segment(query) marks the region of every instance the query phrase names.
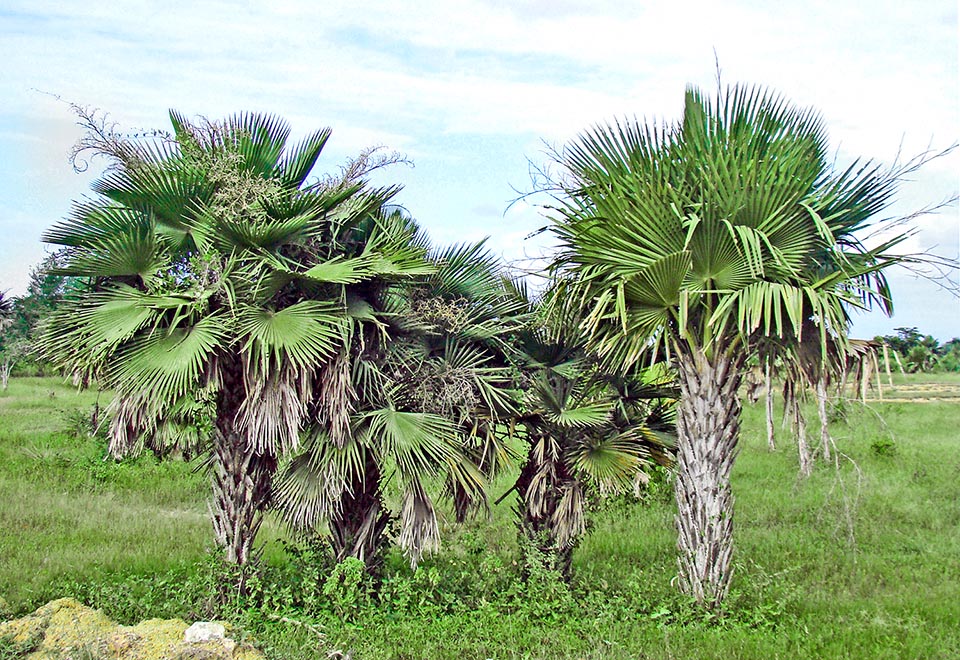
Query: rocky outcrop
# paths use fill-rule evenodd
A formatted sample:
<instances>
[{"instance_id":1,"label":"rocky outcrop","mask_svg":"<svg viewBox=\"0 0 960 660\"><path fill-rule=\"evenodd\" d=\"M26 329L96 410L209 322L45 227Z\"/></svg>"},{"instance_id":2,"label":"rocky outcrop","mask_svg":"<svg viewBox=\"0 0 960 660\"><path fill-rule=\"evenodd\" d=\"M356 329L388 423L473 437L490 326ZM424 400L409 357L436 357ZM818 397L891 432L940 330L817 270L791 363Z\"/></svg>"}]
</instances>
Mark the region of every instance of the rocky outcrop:
<instances>
[{"instance_id":1,"label":"rocky outcrop","mask_svg":"<svg viewBox=\"0 0 960 660\"><path fill-rule=\"evenodd\" d=\"M43 606L28 616L0 624L0 657L21 657L27 660L101 660L263 660L264 656L248 645L238 643L228 637L225 625L217 623L189 624L181 620L148 620L133 626L124 626L116 624L99 611L91 609L72 599L60 599Z\"/></svg>"}]
</instances>

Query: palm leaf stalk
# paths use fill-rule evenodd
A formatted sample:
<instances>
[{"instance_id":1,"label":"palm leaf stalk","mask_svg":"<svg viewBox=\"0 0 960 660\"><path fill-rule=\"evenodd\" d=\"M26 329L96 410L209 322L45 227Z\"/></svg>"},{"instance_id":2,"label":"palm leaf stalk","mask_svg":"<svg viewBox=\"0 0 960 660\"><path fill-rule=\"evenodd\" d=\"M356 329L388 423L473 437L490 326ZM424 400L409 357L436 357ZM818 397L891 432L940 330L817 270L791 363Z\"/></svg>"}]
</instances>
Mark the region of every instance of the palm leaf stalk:
<instances>
[{"instance_id":1,"label":"palm leaf stalk","mask_svg":"<svg viewBox=\"0 0 960 660\"><path fill-rule=\"evenodd\" d=\"M904 169L884 170L867 162L838 172L830 166L823 122L814 111L799 109L762 88L734 86L709 99L694 87L687 90L682 121L658 126L628 120L590 130L558 154L568 176L552 213L554 231L562 246L553 268L576 280L577 298L586 311L583 326L594 349L607 364L623 368L667 355L676 369L681 391L677 420L678 440L676 485L679 583L683 591L708 608L718 608L730 589L734 505L729 481L739 434L740 404L737 393L745 360L761 337L812 341L823 349L830 339L844 344L850 309L878 305L889 313L892 300L882 270L905 259L893 254L903 235L869 248L857 239L889 202Z\"/></svg>"}]
</instances>

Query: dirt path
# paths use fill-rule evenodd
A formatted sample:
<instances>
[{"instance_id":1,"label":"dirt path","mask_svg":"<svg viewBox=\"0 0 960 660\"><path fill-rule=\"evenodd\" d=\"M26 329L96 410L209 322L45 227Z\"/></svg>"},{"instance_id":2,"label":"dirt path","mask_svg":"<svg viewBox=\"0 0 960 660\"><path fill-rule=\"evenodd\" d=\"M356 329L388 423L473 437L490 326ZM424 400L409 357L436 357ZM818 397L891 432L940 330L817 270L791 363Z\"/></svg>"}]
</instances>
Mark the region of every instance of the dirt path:
<instances>
[{"instance_id":1,"label":"dirt path","mask_svg":"<svg viewBox=\"0 0 960 660\"><path fill-rule=\"evenodd\" d=\"M960 403L960 385L932 383L916 383L912 384L897 384L893 386L884 384L882 390L882 399L878 398L876 388L871 388L868 392L867 403L920 403L939 402Z\"/></svg>"}]
</instances>

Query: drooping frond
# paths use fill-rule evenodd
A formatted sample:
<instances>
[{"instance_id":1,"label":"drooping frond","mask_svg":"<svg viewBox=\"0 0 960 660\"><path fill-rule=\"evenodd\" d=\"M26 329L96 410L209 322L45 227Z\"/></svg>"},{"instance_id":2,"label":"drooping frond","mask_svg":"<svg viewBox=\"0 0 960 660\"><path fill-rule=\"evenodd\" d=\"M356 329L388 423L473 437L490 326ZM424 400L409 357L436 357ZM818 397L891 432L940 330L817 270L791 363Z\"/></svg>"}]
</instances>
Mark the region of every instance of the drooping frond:
<instances>
[{"instance_id":1,"label":"drooping frond","mask_svg":"<svg viewBox=\"0 0 960 660\"><path fill-rule=\"evenodd\" d=\"M419 480L415 479L410 481L404 490L401 504L399 545L410 560L411 568L415 568L425 552L434 552L438 550L440 541L439 528L435 509L433 503Z\"/></svg>"},{"instance_id":2,"label":"drooping frond","mask_svg":"<svg viewBox=\"0 0 960 660\"><path fill-rule=\"evenodd\" d=\"M244 388L246 395L237 414L237 422L244 432L248 446L259 454L282 455L297 449L309 401L312 397L312 370L294 365L289 362L265 371L261 370L255 363L246 365L244 372Z\"/></svg>"},{"instance_id":3,"label":"drooping frond","mask_svg":"<svg viewBox=\"0 0 960 660\"><path fill-rule=\"evenodd\" d=\"M571 548L586 530L586 502L581 484L575 481L571 481L563 484L560 488L559 498L552 515L552 526L557 546L562 549Z\"/></svg>"},{"instance_id":4,"label":"drooping frond","mask_svg":"<svg viewBox=\"0 0 960 660\"><path fill-rule=\"evenodd\" d=\"M300 532L310 532L316 530L323 521L338 513L342 504L342 496L349 487L352 475L362 475L364 468L363 447L351 439L338 446L331 442L322 430L315 430L306 439L299 454L291 458L280 470L275 488L275 498L277 509L285 522L293 529Z\"/></svg>"},{"instance_id":5,"label":"drooping frond","mask_svg":"<svg viewBox=\"0 0 960 660\"><path fill-rule=\"evenodd\" d=\"M358 379L354 382L348 350L341 350L323 366L320 372L318 398L316 402L318 419L325 427L330 440L337 447L345 446L352 433L351 421L358 404L358 391L376 392L382 384ZM361 369L365 367L376 368L366 362L358 361L358 365Z\"/></svg>"}]
</instances>

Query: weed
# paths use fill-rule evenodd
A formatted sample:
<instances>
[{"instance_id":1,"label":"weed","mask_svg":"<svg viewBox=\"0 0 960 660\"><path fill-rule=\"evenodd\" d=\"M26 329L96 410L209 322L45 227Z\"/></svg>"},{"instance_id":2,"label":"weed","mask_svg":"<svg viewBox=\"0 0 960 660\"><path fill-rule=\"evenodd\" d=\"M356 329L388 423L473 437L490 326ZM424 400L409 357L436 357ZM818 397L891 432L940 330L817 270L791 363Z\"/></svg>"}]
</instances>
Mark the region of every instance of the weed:
<instances>
[{"instance_id":1,"label":"weed","mask_svg":"<svg viewBox=\"0 0 960 660\"><path fill-rule=\"evenodd\" d=\"M850 413L850 404L845 397L840 396L830 402L827 412L827 419L829 424L846 424Z\"/></svg>"},{"instance_id":2,"label":"weed","mask_svg":"<svg viewBox=\"0 0 960 660\"><path fill-rule=\"evenodd\" d=\"M78 440L93 437L98 434L98 430L94 424L95 413L80 409L63 410L64 430L71 439Z\"/></svg>"},{"instance_id":3,"label":"weed","mask_svg":"<svg viewBox=\"0 0 960 660\"><path fill-rule=\"evenodd\" d=\"M326 599L328 605L335 615L346 620L354 620L370 603L371 581L365 570L365 565L363 561L352 557L348 557L336 565L324 581L322 592Z\"/></svg>"},{"instance_id":4,"label":"weed","mask_svg":"<svg viewBox=\"0 0 960 660\"><path fill-rule=\"evenodd\" d=\"M897 448L896 444L892 439L886 438L878 438L871 443L870 447L875 455L883 457L891 457L897 455Z\"/></svg>"},{"instance_id":5,"label":"weed","mask_svg":"<svg viewBox=\"0 0 960 660\"><path fill-rule=\"evenodd\" d=\"M525 618L554 621L575 612L576 606L570 587L559 571L550 566L550 558L543 553L532 543L525 541L521 545L523 556L523 579L513 581L507 595L507 600L515 614Z\"/></svg>"},{"instance_id":6,"label":"weed","mask_svg":"<svg viewBox=\"0 0 960 660\"><path fill-rule=\"evenodd\" d=\"M20 660L35 650L39 645L42 640L42 631L40 636L31 637L19 642L15 641L13 637L9 636L0 636L0 660Z\"/></svg>"}]
</instances>

